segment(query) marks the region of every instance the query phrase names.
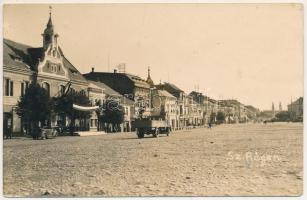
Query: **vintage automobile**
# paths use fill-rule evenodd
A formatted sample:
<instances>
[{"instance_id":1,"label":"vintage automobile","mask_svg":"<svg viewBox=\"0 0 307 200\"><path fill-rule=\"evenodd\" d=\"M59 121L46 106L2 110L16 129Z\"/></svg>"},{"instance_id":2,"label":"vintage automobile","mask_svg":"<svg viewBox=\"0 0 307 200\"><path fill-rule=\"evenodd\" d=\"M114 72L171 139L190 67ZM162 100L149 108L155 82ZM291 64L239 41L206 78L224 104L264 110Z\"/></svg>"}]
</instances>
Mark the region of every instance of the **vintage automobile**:
<instances>
[{"instance_id":1,"label":"vintage automobile","mask_svg":"<svg viewBox=\"0 0 307 200\"><path fill-rule=\"evenodd\" d=\"M58 127L44 127L42 128L41 129L39 139L51 139L55 138L58 134Z\"/></svg>"},{"instance_id":2,"label":"vintage automobile","mask_svg":"<svg viewBox=\"0 0 307 200\"><path fill-rule=\"evenodd\" d=\"M171 130L171 127L163 120L156 120L148 118L143 118L145 119L136 119L133 123L133 125L136 129L136 131L138 138L144 138L144 135L151 135L154 137L158 137L160 133L161 134L166 134L168 137Z\"/></svg>"}]
</instances>

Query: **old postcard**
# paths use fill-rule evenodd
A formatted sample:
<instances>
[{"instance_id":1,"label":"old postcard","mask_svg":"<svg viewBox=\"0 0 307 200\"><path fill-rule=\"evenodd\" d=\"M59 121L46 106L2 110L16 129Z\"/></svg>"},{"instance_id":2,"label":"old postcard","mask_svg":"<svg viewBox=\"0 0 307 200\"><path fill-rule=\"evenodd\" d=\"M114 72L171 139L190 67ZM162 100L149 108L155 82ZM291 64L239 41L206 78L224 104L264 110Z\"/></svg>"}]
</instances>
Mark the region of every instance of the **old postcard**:
<instances>
[{"instance_id":1,"label":"old postcard","mask_svg":"<svg viewBox=\"0 0 307 200\"><path fill-rule=\"evenodd\" d=\"M303 9L301 4L114 4L3 4L3 11L3 135L3 195L7 197L85 197L184 196L300 196L303 191Z\"/></svg>"}]
</instances>

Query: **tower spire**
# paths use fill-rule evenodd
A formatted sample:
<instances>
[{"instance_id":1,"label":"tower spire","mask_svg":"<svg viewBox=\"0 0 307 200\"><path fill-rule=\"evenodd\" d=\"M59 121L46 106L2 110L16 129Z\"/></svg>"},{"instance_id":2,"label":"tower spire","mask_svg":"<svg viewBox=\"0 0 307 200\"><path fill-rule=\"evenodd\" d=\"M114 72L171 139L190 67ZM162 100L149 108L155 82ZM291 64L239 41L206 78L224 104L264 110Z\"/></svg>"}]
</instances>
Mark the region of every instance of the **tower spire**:
<instances>
[{"instance_id":1,"label":"tower spire","mask_svg":"<svg viewBox=\"0 0 307 200\"><path fill-rule=\"evenodd\" d=\"M45 50L50 46L48 45L52 45L53 48L57 48L57 42L58 34L55 33L54 28L52 21L52 6L49 6L49 19L45 29L44 30L43 35L42 33L43 39L43 46Z\"/></svg>"},{"instance_id":2,"label":"tower spire","mask_svg":"<svg viewBox=\"0 0 307 200\"><path fill-rule=\"evenodd\" d=\"M53 26L52 21L52 6L49 6L49 21L48 19L47 27L52 27Z\"/></svg>"},{"instance_id":3,"label":"tower spire","mask_svg":"<svg viewBox=\"0 0 307 200\"><path fill-rule=\"evenodd\" d=\"M146 81L152 88L154 85L154 84L151 78L150 73L150 67L148 67L148 76Z\"/></svg>"},{"instance_id":4,"label":"tower spire","mask_svg":"<svg viewBox=\"0 0 307 200\"><path fill-rule=\"evenodd\" d=\"M148 66L148 78L150 78L150 66Z\"/></svg>"}]
</instances>

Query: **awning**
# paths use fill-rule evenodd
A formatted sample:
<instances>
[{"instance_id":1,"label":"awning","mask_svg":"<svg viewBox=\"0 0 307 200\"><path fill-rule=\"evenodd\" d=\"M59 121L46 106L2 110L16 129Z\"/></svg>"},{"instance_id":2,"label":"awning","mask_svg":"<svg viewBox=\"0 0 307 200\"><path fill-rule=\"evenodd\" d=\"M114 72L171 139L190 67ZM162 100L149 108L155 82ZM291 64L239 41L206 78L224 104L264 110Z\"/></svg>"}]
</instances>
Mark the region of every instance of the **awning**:
<instances>
[{"instance_id":1,"label":"awning","mask_svg":"<svg viewBox=\"0 0 307 200\"><path fill-rule=\"evenodd\" d=\"M73 104L73 108L76 110L81 111L94 111L99 109L99 106L88 107L76 105L77 104Z\"/></svg>"}]
</instances>

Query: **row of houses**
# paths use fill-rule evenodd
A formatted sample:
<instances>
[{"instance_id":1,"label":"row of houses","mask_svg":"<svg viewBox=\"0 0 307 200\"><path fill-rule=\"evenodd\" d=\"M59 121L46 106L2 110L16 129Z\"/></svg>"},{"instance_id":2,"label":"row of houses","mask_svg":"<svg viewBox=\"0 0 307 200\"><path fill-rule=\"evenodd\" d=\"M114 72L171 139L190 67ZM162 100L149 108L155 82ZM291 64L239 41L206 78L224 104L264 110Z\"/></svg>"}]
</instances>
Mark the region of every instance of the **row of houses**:
<instances>
[{"instance_id":1,"label":"row of houses","mask_svg":"<svg viewBox=\"0 0 307 200\"><path fill-rule=\"evenodd\" d=\"M247 122L254 118L258 110L251 106L246 106L235 100L215 100L200 93L195 91L187 94L175 85L167 82L158 84L154 84L151 78L149 68L147 80L135 75L124 72L95 72L93 67L91 73L81 74L75 66L68 60L60 46L58 41L59 35L55 32L50 12L48 23L42 34L43 40L41 47L36 48L6 39L3 40L3 73L4 77L3 92L3 117L4 131L8 130L16 134L19 133L23 134L25 130L25 123L17 115L15 111L18 101L25 93L26 89L34 80L44 88L45 88L50 96L57 96L63 93L68 82L71 83L71 90L82 92L88 96L93 106L98 101L104 102L109 99L120 103L124 109L124 121L121 125L120 131L133 131L132 122L138 115L140 109L145 109L144 115L154 115L162 117L171 126L173 130L180 130L189 127L194 127L203 126L213 120L218 112L225 113L227 123ZM84 128L79 130L104 131L108 131L112 128L99 123L97 113L93 112L89 120L77 122L78 126ZM50 122L50 126L59 126L59 123L66 127L70 122L70 118L58 116L53 116Z\"/></svg>"}]
</instances>

